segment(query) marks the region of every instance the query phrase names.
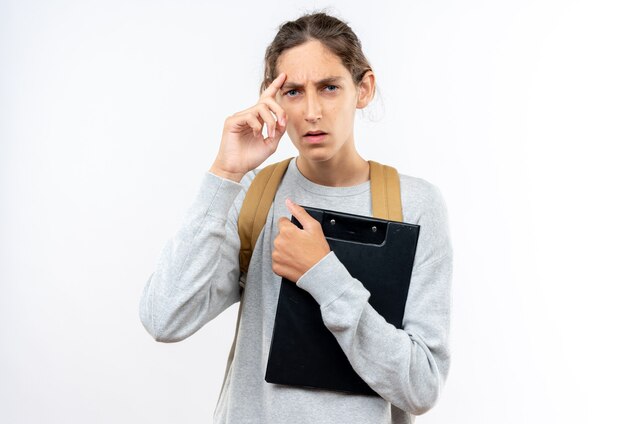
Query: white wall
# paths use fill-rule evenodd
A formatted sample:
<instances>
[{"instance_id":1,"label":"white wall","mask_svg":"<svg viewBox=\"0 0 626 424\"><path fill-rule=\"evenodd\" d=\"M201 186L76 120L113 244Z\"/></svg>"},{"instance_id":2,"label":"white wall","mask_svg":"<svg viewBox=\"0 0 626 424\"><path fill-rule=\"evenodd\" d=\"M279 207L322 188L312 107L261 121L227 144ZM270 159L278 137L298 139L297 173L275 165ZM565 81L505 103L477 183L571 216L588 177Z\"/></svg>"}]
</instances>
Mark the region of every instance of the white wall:
<instances>
[{"instance_id":1,"label":"white wall","mask_svg":"<svg viewBox=\"0 0 626 424\"><path fill-rule=\"evenodd\" d=\"M1 1L0 5L0 420L4 423L210 423L221 385L237 312L235 305L183 343L157 344L144 330L138 318L138 299L165 242L176 230L217 150L225 117L256 103L264 50L281 22L330 3L279 1L221 5L198 1ZM624 153L626 104L625 16L623 2L598 0L470 1L407 2L338 1L329 10L351 23L373 64L382 97L372 108L379 120L358 119L356 142L363 157L394 165L402 172L424 178L440 187L448 204L455 254L451 372L439 404L417 420L426 423L625 423L623 408L626 348L623 340L626 224ZM272 161L297 153L286 135Z\"/></svg>"}]
</instances>

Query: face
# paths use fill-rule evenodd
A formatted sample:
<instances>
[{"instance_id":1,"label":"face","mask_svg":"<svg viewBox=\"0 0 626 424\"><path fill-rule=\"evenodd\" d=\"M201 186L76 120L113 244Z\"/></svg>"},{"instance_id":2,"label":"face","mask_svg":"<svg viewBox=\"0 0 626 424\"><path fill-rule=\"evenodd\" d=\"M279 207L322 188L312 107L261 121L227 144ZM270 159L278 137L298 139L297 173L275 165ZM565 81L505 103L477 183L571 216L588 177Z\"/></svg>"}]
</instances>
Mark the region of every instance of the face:
<instances>
[{"instance_id":1,"label":"face","mask_svg":"<svg viewBox=\"0 0 626 424\"><path fill-rule=\"evenodd\" d=\"M370 100L373 76L364 79L365 83L356 87L349 72L344 66L338 56L328 50L318 41L311 41L284 51L278 59L276 73L286 72L286 80L277 94L277 101L288 116L287 133L302 157L314 161L324 161L343 153L347 154L354 149L353 127L356 108L364 108ZM307 136L307 132L321 132L326 133L320 136Z\"/></svg>"}]
</instances>

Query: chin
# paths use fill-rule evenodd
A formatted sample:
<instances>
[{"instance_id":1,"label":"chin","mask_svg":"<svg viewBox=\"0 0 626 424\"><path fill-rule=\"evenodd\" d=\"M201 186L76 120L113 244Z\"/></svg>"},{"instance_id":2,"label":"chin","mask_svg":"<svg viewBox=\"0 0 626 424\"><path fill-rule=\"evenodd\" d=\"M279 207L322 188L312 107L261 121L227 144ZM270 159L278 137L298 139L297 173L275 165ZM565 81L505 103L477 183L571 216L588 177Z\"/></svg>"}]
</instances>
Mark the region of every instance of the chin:
<instances>
[{"instance_id":1,"label":"chin","mask_svg":"<svg viewBox=\"0 0 626 424\"><path fill-rule=\"evenodd\" d=\"M329 160L333 158L338 152L330 151L327 149L323 149L317 148L319 149L307 149L299 150L299 156L306 160L310 162L324 162Z\"/></svg>"},{"instance_id":2,"label":"chin","mask_svg":"<svg viewBox=\"0 0 626 424\"><path fill-rule=\"evenodd\" d=\"M297 143L293 141L294 139L290 136L292 143L297 150L300 157L310 162L324 162L331 159L340 153L336 145L327 142L327 143L317 145L311 144L307 144L299 138Z\"/></svg>"}]
</instances>

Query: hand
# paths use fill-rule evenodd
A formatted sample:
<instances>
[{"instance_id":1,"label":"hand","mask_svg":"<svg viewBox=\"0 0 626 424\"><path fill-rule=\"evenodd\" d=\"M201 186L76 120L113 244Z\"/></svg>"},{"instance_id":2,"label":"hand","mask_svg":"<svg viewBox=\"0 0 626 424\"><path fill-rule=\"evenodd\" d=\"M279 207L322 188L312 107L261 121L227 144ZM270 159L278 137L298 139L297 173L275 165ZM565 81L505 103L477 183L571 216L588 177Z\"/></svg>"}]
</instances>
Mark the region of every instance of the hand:
<instances>
[{"instance_id":1,"label":"hand","mask_svg":"<svg viewBox=\"0 0 626 424\"><path fill-rule=\"evenodd\" d=\"M263 91L256 105L234 114L225 120L219 152L213 165L211 171L217 174L236 177L240 180L245 173L257 167L276 151L280 139L286 130L287 116L285 112L278 104L275 99L276 94L286 79L286 74L282 73ZM264 138L262 132L264 123L267 128L268 137Z\"/></svg>"},{"instance_id":2,"label":"hand","mask_svg":"<svg viewBox=\"0 0 626 424\"><path fill-rule=\"evenodd\" d=\"M274 249L272 253L272 270L278 275L286 278L293 282L297 282L301 276L330 252L330 247L326 240L319 222L308 214L305 209L287 199L286 204L292 214L302 224L303 229L299 228L286 217L281 217L278 222L279 233L274 242Z\"/></svg>"}]
</instances>

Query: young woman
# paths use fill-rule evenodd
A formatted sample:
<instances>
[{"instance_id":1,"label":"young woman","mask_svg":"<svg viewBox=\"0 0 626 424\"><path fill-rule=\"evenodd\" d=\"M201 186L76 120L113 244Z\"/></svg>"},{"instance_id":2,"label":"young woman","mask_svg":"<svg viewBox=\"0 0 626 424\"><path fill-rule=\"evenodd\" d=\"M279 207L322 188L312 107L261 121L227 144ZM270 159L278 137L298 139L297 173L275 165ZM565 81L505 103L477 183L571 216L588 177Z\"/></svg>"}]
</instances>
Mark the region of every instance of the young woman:
<instances>
[{"instance_id":1,"label":"young woman","mask_svg":"<svg viewBox=\"0 0 626 424\"><path fill-rule=\"evenodd\" d=\"M362 51L360 42L347 23L323 13L314 13L283 24L265 54L265 74L258 103L225 119L219 153L203 179L195 200L177 234L167 243L141 297L140 314L143 325L158 342L175 342L187 338L235 302L240 301L238 216L247 190L260 165L275 152L280 139L287 132L299 155L289 163L250 261L236 349L228 367L214 416L214 423L409 423L436 405L450 367L449 337L452 266L452 251L445 203L438 188L424 179L400 174L403 221L420 225L420 236L401 330L390 324L368 304L369 291L350 274L330 249L318 224L299 204L372 217L369 165L356 151L353 128L355 111L368 105L375 93L375 76ZM324 323L336 338L357 374L381 397L267 383L264 379L282 276L309 292L319 304ZM304 225L302 230L292 224L288 217L293 214ZM267 127L268 137L263 137L262 128Z\"/></svg>"}]
</instances>

